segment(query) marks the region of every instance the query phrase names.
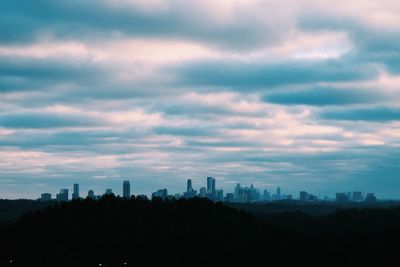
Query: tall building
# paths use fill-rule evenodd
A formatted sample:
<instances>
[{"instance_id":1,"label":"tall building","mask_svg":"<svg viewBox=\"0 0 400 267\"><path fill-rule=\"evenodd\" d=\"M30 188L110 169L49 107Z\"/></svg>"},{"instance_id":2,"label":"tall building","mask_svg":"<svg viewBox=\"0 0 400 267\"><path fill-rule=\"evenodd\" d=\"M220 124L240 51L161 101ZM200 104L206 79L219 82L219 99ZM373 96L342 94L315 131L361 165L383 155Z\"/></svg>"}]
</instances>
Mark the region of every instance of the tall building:
<instances>
[{"instance_id":1,"label":"tall building","mask_svg":"<svg viewBox=\"0 0 400 267\"><path fill-rule=\"evenodd\" d=\"M250 187L251 188L247 188L246 186L245 190L247 194L247 201L250 202L254 202L259 201L260 195L260 194L259 190L256 189L252 183Z\"/></svg>"},{"instance_id":2,"label":"tall building","mask_svg":"<svg viewBox=\"0 0 400 267\"><path fill-rule=\"evenodd\" d=\"M87 197L91 199L95 199L94 191L93 190L89 190L88 193Z\"/></svg>"},{"instance_id":3,"label":"tall building","mask_svg":"<svg viewBox=\"0 0 400 267\"><path fill-rule=\"evenodd\" d=\"M59 201L68 201L69 197L69 194L68 189L60 189L60 193L56 195L56 199Z\"/></svg>"},{"instance_id":4,"label":"tall building","mask_svg":"<svg viewBox=\"0 0 400 267\"><path fill-rule=\"evenodd\" d=\"M41 196L40 201L50 201L51 199L51 194L49 193L45 193L41 194Z\"/></svg>"},{"instance_id":5,"label":"tall building","mask_svg":"<svg viewBox=\"0 0 400 267\"><path fill-rule=\"evenodd\" d=\"M214 191L216 192L215 196L215 200L218 201L219 201L223 202L224 198L223 193L223 189L218 190Z\"/></svg>"},{"instance_id":6,"label":"tall building","mask_svg":"<svg viewBox=\"0 0 400 267\"><path fill-rule=\"evenodd\" d=\"M188 193L193 191L192 185L192 181L193 180L189 179L187 181L187 188L186 192L188 192Z\"/></svg>"},{"instance_id":7,"label":"tall building","mask_svg":"<svg viewBox=\"0 0 400 267\"><path fill-rule=\"evenodd\" d=\"M263 200L266 201L271 201L271 193L267 190L265 189L263 193Z\"/></svg>"},{"instance_id":8,"label":"tall building","mask_svg":"<svg viewBox=\"0 0 400 267\"><path fill-rule=\"evenodd\" d=\"M212 177L207 177L207 194L212 194L212 185L214 178Z\"/></svg>"},{"instance_id":9,"label":"tall building","mask_svg":"<svg viewBox=\"0 0 400 267\"><path fill-rule=\"evenodd\" d=\"M123 182L123 197L125 198L129 198L131 196L130 193L130 181L126 180L124 181Z\"/></svg>"},{"instance_id":10,"label":"tall building","mask_svg":"<svg viewBox=\"0 0 400 267\"><path fill-rule=\"evenodd\" d=\"M192 183L191 179L188 179L187 182L187 188L186 192L183 193L183 197L187 199L196 197L197 195L197 191L193 189L192 184Z\"/></svg>"},{"instance_id":11,"label":"tall building","mask_svg":"<svg viewBox=\"0 0 400 267\"><path fill-rule=\"evenodd\" d=\"M212 181L211 193L214 197L216 194L216 181L214 177Z\"/></svg>"},{"instance_id":12,"label":"tall building","mask_svg":"<svg viewBox=\"0 0 400 267\"><path fill-rule=\"evenodd\" d=\"M242 203L247 201L247 195L245 190L238 182L235 188L234 197L235 202L239 202Z\"/></svg>"},{"instance_id":13,"label":"tall building","mask_svg":"<svg viewBox=\"0 0 400 267\"><path fill-rule=\"evenodd\" d=\"M207 193L206 188L205 187L201 187L199 191L199 197L204 198L206 197Z\"/></svg>"},{"instance_id":14,"label":"tall building","mask_svg":"<svg viewBox=\"0 0 400 267\"><path fill-rule=\"evenodd\" d=\"M279 186L278 185L276 192L276 196L277 200L280 200L281 198L281 190Z\"/></svg>"},{"instance_id":15,"label":"tall building","mask_svg":"<svg viewBox=\"0 0 400 267\"><path fill-rule=\"evenodd\" d=\"M73 190L72 199L79 199L79 184L76 184L76 182L73 186Z\"/></svg>"},{"instance_id":16,"label":"tall building","mask_svg":"<svg viewBox=\"0 0 400 267\"><path fill-rule=\"evenodd\" d=\"M352 195L352 200L355 201L362 201L364 197L362 192L358 191L354 191Z\"/></svg>"}]
</instances>

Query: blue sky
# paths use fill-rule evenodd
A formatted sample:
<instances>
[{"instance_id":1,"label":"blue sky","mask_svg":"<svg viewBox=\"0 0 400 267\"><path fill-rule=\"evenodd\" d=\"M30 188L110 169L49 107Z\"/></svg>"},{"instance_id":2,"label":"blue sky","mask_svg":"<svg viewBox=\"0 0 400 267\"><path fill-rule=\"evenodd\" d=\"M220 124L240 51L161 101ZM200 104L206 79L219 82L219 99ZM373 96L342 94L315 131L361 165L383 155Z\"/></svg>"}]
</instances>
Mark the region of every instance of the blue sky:
<instances>
[{"instance_id":1,"label":"blue sky","mask_svg":"<svg viewBox=\"0 0 400 267\"><path fill-rule=\"evenodd\" d=\"M400 36L400 2L396 0L348 1L286 0L282 1L246 0L95 0L82 1L72 0L31 0L21 1L3 0L0 6L0 198L36 198L42 192L56 193L61 187L72 188L73 183L80 182L82 191L93 189L99 194L109 187L121 194L123 180L131 180L132 192L148 194L165 186L172 192L183 192L187 178L192 178L195 189L205 185L206 176L216 176L218 186L230 192L237 183L273 190L280 186L283 192L297 196L300 189L331 196L338 191L354 191L375 192L380 198L400 198Z\"/></svg>"}]
</instances>

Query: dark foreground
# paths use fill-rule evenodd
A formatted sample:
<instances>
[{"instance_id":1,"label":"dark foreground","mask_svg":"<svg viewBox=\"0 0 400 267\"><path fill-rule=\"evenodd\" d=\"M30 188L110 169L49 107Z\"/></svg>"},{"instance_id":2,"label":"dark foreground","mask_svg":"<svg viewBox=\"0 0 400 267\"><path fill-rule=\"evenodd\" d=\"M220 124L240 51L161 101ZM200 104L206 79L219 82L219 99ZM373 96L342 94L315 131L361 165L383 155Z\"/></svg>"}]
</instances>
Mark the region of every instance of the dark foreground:
<instances>
[{"instance_id":1,"label":"dark foreground","mask_svg":"<svg viewBox=\"0 0 400 267\"><path fill-rule=\"evenodd\" d=\"M400 207L378 208L349 208L325 214L315 214L293 211L281 213L250 213L202 199L181 200L170 202L129 199L108 198L97 201L84 200L52 205L24 216L16 222L3 225L0 229L0 266L101 266L146 266L154 264L185 266L195 265L212 266L220 265L265 266L291 265L296 266L352 266L371 265L380 266L393 261L398 262L398 255L400 235Z\"/></svg>"}]
</instances>

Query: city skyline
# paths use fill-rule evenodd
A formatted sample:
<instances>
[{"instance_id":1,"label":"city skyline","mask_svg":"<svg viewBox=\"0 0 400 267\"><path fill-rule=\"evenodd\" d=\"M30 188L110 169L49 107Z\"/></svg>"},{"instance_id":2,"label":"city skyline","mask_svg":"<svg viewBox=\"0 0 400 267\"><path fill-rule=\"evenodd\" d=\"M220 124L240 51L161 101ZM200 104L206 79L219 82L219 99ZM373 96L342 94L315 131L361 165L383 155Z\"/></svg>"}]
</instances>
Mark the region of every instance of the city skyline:
<instances>
[{"instance_id":1,"label":"city skyline","mask_svg":"<svg viewBox=\"0 0 400 267\"><path fill-rule=\"evenodd\" d=\"M137 195L151 199L156 198L167 199L187 199L196 197L209 199L216 202L229 202L248 203L268 201L290 200L311 201L335 201L339 202L352 201L376 201L377 198L374 192L353 191L341 192L336 192L333 198L326 195L322 196L319 190L318 195L302 190L299 191L297 196L290 193L283 192L279 185L274 193L273 189L258 188L251 184L250 186L237 183L233 192L227 192L222 188L216 186L216 178L208 176L204 185L197 189L193 188L192 179L187 179L186 184L186 190L182 192L172 192L165 188L159 189L153 192L150 196L142 193ZM55 200L62 201L74 200L88 198L95 200L99 199L106 195L113 195L125 198L130 198L135 195L130 193L131 191L130 180L124 180L122 183L122 194L119 194L111 188L107 188L104 193L97 194L91 189L87 190L87 195L81 193L79 184L73 183L73 193L69 199L69 189L64 187L59 190L59 193L55 194L55 198L52 198L52 194L48 192L42 193L38 200L45 201Z\"/></svg>"},{"instance_id":2,"label":"city skyline","mask_svg":"<svg viewBox=\"0 0 400 267\"><path fill-rule=\"evenodd\" d=\"M231 192L236 183L253 184L259 188L281 187L293 194L299 190L329 195L353 189L376 193L383 198L400 200L400 2L396 0L286 0L279 2L268 0L56 0L2 0L0 14L0 198L35 198L39 192L55 191L78 180L82 190L94 184L94 191L116 188L120 193L120 181L132 177L133 193L151 194L157 188L168 188L177 192L185 188L186 177L218 177L218 184ZM199 181L193 178L193 187L199 188Z\"/></svg>"}]
</instances>

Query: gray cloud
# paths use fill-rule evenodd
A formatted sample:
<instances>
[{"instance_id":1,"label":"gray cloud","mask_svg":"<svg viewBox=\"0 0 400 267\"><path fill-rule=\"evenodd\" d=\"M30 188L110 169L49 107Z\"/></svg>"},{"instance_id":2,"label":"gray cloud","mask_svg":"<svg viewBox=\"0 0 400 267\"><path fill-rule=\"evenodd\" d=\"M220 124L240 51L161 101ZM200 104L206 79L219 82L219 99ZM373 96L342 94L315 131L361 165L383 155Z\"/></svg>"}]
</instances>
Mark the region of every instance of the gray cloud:
<instances>
[{"instance_id":1,"label":"gray cloud","mask_svg":"<svg viewBox=\"0 0 400 267\"><path fill-rule=\"evenodd\" d=\"M7 128L34 128L38 129L45 128L72 127L76 126L85 127L99 125L99 121L95 121L93 118L87 117L82 117L81 115L59 114L41 113L35 112L26 113L6 114L0 115L0 126Z\"/></svg>"},{"instance_id":2,"label":"gray cloud","mask_svg":"<svg viewBox=\"0 0 400 267\"><path fill-rule=\"evenodd\" d=\"M170 1L170 8L156 12L148 12L135 8L112 8L101 1L68 1L64 0L55 2L44 0L35 1L29 0L22 4L11 0L6 0L0 11L0 26L0 42L11 43L29 42L50 34L58 39L82 38L111 37L118 33L130 36L139 36L153 38L164 38L187 39L233 49L248 49L249 47L260 46L267 43L277 43L286 32L281 29L286 22L278 16L271 15L271 23L267 24L251 13L247 13L242 10L241 14L235 14L235 20L219 25L212 20L204 20L206 13L202 13L194 6L184 1ZM260 31L269 33L260 36ZM15 26L10 29L9 25Z\"/></svg>"},{"instance_id":3,"label":"gray cloud","mask_svg":"<svg viewBox=\"0 0 400 267\"><path fill-rule=\"evenodd\" d=\"M338 105L366 104L375 103L381 103L382 101L386 101L390 99L389 97L383 94L378 90L370 90L349 88L347 89L325 88L313 88L298 91L280 92L274 92L263 97L263 100L267 102L288 105L308 105L315 106Z\"/></svg>"},{"instance_id":4,"label":"gray cloud","mask_svg":"<svg viewBox=\"0 0 400 267\"><path fill-rule=\"evenodd\" d=\"M336 120L372 121L382 122L395 121L400 121L400 109L396 108L384 107L373 107L371 108L353 108L341 110L328 111L322 112L321 116L325 119Z\"/></svg>"},{"instance_id":5,"label":"gray cloud","mask_svg":"<svg viewBox=\"0 0 400 267\"><path fill-rule=\"evenodd\" d=\"M306 31L316 34L320 32L333 31L341 31L347 33L355 48L350 53L355 58L353 59L365 64L375 63L384 65L389 71L396 73L400 73L400 49L397 44L400 40L400 31L398 30L385 29L384 27L378 27L374 28L366 25L355 19L350 17L326 15L322 16L314 13L312 16L303 16L298 20L299 27Z\"/></svg>"},{"instance_id":6,"label":"gray cloud","mask_svg":"<svg viewBox=\"0 0 400 267\"><path fill-rule=\"evenodd\" d=\"M218 61L194 63L189 63L172 69L177 72L181 82L188 85L215 86L226 86L238 90L254 90L261 87L276 86L299 84L306 84L318 82L333 82L362 80L375 77L377 74L377 69L372 66L366 65L359 65L355 62L347 60L329 60L321 62L290 61L271 63L245 63L238 61L229 62L225 61Z\"/></svg>"}]
</instances>

